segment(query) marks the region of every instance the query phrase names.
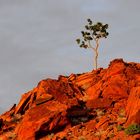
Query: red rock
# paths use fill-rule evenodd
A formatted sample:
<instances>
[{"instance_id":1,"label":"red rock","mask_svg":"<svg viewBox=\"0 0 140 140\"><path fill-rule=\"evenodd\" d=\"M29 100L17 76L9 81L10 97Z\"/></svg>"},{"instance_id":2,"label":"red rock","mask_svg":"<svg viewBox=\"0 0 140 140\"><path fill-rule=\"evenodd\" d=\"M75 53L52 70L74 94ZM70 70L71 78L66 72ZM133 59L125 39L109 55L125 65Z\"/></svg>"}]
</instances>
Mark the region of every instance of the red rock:
<instances>
[{"instance_id":1,"label":"red rock","mask_svg":"<svg viewBox=\"0 0 140 140\"><path fill-rule=\"evenodd\" d=\"M118 131L117 126L120 125L124 128L128 126L129 124L136 123L140 124L140 64L131 62L132 63L126 63L121 59L117 59L112 61L107 69L100 69L85 73L81 74L72 74L69 76L59 76L58 80L52 79L47 79L40 81L38 85L32 90L24 94L21 99L18 105L14 105L10 110L0 116L0 138L5 139L9 139L11 134L13 138L20 140L51 139L48 137L52 137L52 140L63 139L71 140L72 139L76 140L81 139L93 140L106 139L115 139L132 140L139 139L140 134L130 135L130 136L125 134L124 130Z\"/></svg>"},{"instance_id":2,"label":"red rock","mask_svg":"<svg viewBox=\"0 0 140 140\"><path fill-rule=\"evenodd\" d=\"M68 123L68 119L66 117L66 112L67 106L58 102L59 101L49 101L49 102L39 105L31 109L25 114L23 119L16 129L15 131L17 134L19 140L26 139L33 139L41 137L41 135L45 135L49 134L49 132L53 130L53 129L57 131L63 127ZM43 134L44 133L46 134Z\"/></svg>"},{"instance_id":3,"label":"red rock","mask_svg":"<svg viewBox=\"0 0 140 140\"><path fill-rule=\"evenodd\" d=\"M131 91L127 102L126 111L127 117L127 121L126 125L127 125L135 123L140 124L140 86L138 87L134 87Z\"/></svg>"},{"instance_id":4,"label":"red rock","mask_svg":"<svg viewBox=\"0 0 140 140\"><path fill-rule=\"evenodd\" d=\"M3 140L8 140L8 137L6 136L0 136L0 139Z\"/></svg>"},{"instance_id":5,"label":"red rock","mask_svg":"<svg viewBox=\"0 0 140 140\"><path fill-rule=\"evenodd\" d=\"M105 115L106 116L102 116L100 119L99 117L99 122L97 123L95 127L96 127L97 130L100 130L107 131L110 126L112 127L111 123L112 124L115 123L110 120L113 119L109 116Z\"/></svg>"}]
</instances>

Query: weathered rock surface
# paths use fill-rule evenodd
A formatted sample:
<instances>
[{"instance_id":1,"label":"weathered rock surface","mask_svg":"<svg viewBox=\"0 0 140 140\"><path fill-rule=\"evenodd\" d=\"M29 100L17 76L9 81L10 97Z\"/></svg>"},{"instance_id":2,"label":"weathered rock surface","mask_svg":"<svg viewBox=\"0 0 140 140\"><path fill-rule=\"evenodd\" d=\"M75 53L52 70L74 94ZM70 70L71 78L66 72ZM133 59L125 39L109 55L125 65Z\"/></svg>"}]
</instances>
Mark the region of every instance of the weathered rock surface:
<instances>
[{"instance_id":1,"label":"weathered rock surface","mask_svg":"<svg viewBox=\"0 0 140 140\"><path fill-rule=\"evenodd\" d=\"M136 124L140 126L140 63L126 63L121 59L117 59L112 61L107 69L102 69L94 70L91 72L80 74L72 74L69 76L59 76L58 80L51 79L47 79L43 80L38 84L36 88L24 94L23 95L18 105L14 105L10 110L0 116L0 139L5 140L11 139L20 140L106 140L110 139L115 140L140 140L140 128L134 128L128 131L132 131L131 135L125 132L131 125Z\"/></svg>"}]
</instances>

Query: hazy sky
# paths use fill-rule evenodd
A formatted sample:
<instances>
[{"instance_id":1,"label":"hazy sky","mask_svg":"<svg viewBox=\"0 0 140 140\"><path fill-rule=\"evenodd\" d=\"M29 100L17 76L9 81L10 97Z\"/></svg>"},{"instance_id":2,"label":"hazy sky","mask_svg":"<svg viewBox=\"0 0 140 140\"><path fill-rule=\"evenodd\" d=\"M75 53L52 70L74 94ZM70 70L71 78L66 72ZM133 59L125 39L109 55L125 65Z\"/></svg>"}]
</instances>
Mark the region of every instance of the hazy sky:
<instances>
[{"instance_id":1,"label":"hazy sky","mask_svg":"<svg viewBox=\"0 0 140 140\"><path fill-rule=\"evenodd\" d=\"M109 38L101 40L99 59L100 67L106 67L111 60L115 58L124 58L125 61L131 61L140 62L140 34L139 36L140 28L140 0L0 0L0 112L7 109L14 104L18 102L22 94L30 90L37 85L40 80L47 78L57 78L59 74L68 75L71 73L80 73L90 71L93 69L93 51L81 49L76 45L75 39L81 35L80 32L83 28L87 18L92 18L95 22L98 21L109 24Z\"/></svg>"}]
</instances>

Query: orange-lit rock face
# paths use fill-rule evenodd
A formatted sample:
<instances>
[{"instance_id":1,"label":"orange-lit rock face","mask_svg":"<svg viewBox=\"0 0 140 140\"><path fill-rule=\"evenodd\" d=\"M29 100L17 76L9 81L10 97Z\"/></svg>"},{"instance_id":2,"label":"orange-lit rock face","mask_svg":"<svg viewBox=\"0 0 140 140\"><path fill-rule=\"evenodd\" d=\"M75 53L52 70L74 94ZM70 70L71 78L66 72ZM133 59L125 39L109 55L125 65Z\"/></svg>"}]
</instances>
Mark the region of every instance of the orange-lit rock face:
<instances>
[{"instance_id":1,"label":"orange-lit rock face","mask_svg":"<svg viewBox=\"0 0 140 140\"><path fill-rule=\"evenodd\" d=\"M127 117L128 119L126 124L128 125L133 123L137 123L140 124L140 85L139 87L135 87L131 90L127 103L126 109Z\"/></svg>"},{"instance_id":2,"label":"orange-lit rock face","mask_svg":"<svg viewBox=\"0 0 140 140\"><path fill-rule=\"evenodd\" d=\"M52 131L60 131L58 130L64 127L68 124L68 120L66 117L66 112L67 106L57 101L49 101L45 103L32 108L25 114L23 119L18 127L16 128L15 132L17 133L18 137L19 140L26 139L33 139L42 137L42 136L44 132L48 132L48 133Z\"/></svg>"},{"instance_id":3,"label":"orange-lit rock face","mask_svg":"<svg viewBox=\"0 0 140 140\"><path fill-rule=\"evenodd\" d=\"M81 74L72 74L68 77L63 76L59 76L58 80L49 79L43 80L32 90L24 94L21 99L17 106L14 105L10 110L0 116L0 138L4 139L31 140L42 139L51 140L49 139L58 140L65 139L72 140L85 139L90 140L94 139L95 140L113 139L134 140L140 138L140 134L126 135L124 129L130 125L136 123L140 125L140 64L136 63L126 63L121 59L117 59L112 61L107 69L99 69L95 71L90 72Z\"/></svg>"}]
</instances>

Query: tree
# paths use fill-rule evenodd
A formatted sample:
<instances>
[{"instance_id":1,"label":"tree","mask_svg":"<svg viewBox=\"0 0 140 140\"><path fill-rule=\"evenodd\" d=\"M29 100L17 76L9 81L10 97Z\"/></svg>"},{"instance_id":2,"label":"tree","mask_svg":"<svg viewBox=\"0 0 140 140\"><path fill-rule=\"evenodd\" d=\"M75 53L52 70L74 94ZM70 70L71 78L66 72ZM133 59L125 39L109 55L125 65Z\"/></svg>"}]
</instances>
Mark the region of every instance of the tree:
<instances>
[{"instance_id":1,"label":"tree","mask_svg":"<svg viewBox=\"0 0 140 140\"><path fill-rule=\"evenodd\" d=\"M82 37L82 40L79 38L76 40L78 44L81 48L86 48L84 49L90 48L94 51L95 55L94 61L95 69L97 69L98 65L97 58L98 60L98 56L99 40L102 38L108 38L106 37L110 34L107 32L108 26L108 24L104 24L100 22L94 23L93 22L91 19L87 19L88 24L86 25L85 26L86 31L81 31L83 39ZM92 42L93 44L90 43Z\"/></svg>"}]
</instances>

